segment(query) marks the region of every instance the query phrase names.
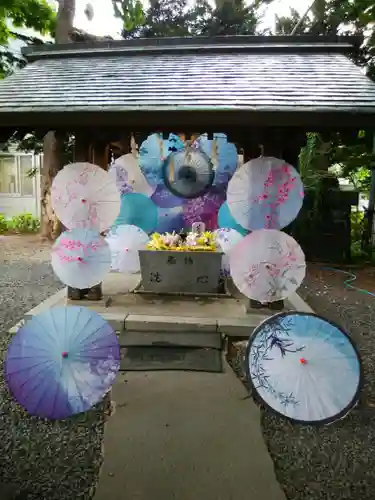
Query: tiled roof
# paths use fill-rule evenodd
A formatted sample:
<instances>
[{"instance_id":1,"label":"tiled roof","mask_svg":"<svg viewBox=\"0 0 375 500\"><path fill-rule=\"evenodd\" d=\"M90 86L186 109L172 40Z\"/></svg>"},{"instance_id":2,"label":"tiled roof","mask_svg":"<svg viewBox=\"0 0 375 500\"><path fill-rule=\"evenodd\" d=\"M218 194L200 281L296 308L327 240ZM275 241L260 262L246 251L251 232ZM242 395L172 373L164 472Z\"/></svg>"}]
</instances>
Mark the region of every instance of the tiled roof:
<instances>
[{"instance_id":1,"label":"tiled roof","mask_svg":"<svg viewBox=\"0 0 375 500\"><path fill-rule=\"evenodd\" d=\"M345 43L326 43L322 37L313 43L301 37L286 44L285 39L273 38L266 43L249 43L231 38L219 43L162 43L152 44L113 42L102 44L38 47L26 53L31 61L26 67L0 82L0 118L2 113L107 111L114 112L139 111L218 111L222 110L261 111L353 112L363 114L375 114L375 84L343 54L351 44Z\"/></svg>"}]
</instances>

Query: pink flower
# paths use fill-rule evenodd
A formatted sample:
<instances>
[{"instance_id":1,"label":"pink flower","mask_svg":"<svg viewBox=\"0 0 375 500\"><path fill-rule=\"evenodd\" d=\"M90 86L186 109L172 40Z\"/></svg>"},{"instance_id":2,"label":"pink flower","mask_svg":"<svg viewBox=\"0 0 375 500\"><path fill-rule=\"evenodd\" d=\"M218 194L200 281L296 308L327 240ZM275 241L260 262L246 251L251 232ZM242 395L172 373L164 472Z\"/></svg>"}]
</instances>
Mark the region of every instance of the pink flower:
<instances>
[{"instance_id":1,"label":"pink flower","mask_svg":"<svg viewBox=\"0 0 375 500\"><path fill-rule=\"evenodd\" d=\"M271 277L276 277L280 275L281 270L274 264L270 263L266 263L264 267L267 269L268 273Z\"/></svg>"},{"instance_id":2,"label":"pink flower","mask_svg":"<svg viewBox=\"0 0 375 500\"><path fill-rule=\"evenodd\" d=\"M249 272L245 277L245 279L247 282L250 287L254 282L255 282L259 275L259 273L253 272Z\"/></svg>"}]
</instances>

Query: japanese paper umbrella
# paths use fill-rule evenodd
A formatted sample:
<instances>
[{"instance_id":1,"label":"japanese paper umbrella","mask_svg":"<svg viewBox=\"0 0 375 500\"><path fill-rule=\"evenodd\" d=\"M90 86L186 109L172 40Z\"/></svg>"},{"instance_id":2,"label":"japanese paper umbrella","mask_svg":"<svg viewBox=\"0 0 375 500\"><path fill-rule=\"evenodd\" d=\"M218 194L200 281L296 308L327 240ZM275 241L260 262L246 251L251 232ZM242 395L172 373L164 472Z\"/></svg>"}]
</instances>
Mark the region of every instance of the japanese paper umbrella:
<instances>
[{"instance_id":1,"label":"japanese paper umbrella","mask_svg":"<svg viewBox=\"0 0 375 500\"><path fill-rule=\"evenodd\" d=\"M233 281L237 287L246 297L264 303L281 300L290 296L300 285L305 276L305 259L302 249L292 237L281 231L268 229L254 231L242 239L233 249L230 254L230 270Z\"/></svg>"},{"instance_id":2,"label":"japanese paper umbrella","mask_svg":"<svg viewBox=\"0 0 375 500\"><path fill-rule=\"evenodd\" d=\"M216 230L218 227L218 214L219 208L225 200L225 191L216 187L212 187L208 192L198 198L194 199L185 200L183 207L184 215L185 225L189 226L198 221L205 223L207 230Z\"/></svg>"},{"instance_id":3,"label":"japanese paper umbrella","mask_svg":"<svg viewBox=\"0 0 375 500\"><path fill-rule=\"evenodd\" d=\"M232 215L238 224L249 230L254 230L266 228L271 229L281 229L291 223L297 216L302 206L304 195L302 181L297 171L283 160L271 157L260 157L245 164L237 170L228 184L227 197L228 206Z\"/></svg>"},{"instance_id":4,"label":"japanese paper umbrella","mask_svg":"<svg viewBox=\"0 0 375 500\"><path fill-rule=\"evenodd\" d=\"M133 154L129 153L118 158L111 166L109 170L109 174L116 184L121 194L131 193L135 192L144 194L146 196L151 196L155 189L150 186L147 181L140 168L139 162L137 158L135 158Z\"/></svg>"},{"instance_id":5,"label":"japanese paper umbrella","mask_svg":"<svg viewBox=\"0 0 375 500\"><path fill-rule=\"evenodd\" d=\"M218 212L218 224L220 228L230 228L234 229L238 232L244 236L250 232L245 229L236 222L231 213L228 206L227 202L224 202L221 206Z\"/></svg>"},{"instance_id":6,"label":"japanese paper umbrella","mask_svg":"<svg viewBox=\"0 0 375 500\"><path fill-rule=\"evenodd\" d=\"M95 165L88 163L77 163L68 165L56 175L52 185L52 202L53 208L57 216L66 228L70 229L77 228L81 228L94 229L101 232L109 228L114 222L120 211L120 193L115 183L108 172Z\"/></svg>"},{"instance_id":7,"label":"japanese paper umbrella","mask_svg":"<svg viewBox=\"0 0 375 500\"><path fill-rule=\"evenodd\" d=\"M224 275L229 275L230 271L230 254L233 248L243 239L243 235L234 229L230 228L220 228L214 232L215 237L215 241L219 246L224 253L222 260L222 270L224 273Z\"/></svg>"},{"instance_id":8,"label":"japanese paper umbrella","mask_svg":"<svg viewBox=\"0 0 375 500\"><path fill-rule=\"evenodd\" d=\"M51 263L54 271L58 278L66 285L74 288L83 289L89 288L94 286L101 282L105 275L110 271L111 261L111 254L109 246L103 237L98 233L94 231L86 229L72 229L61 234L52 248L51 257Z\"/></svg>"},{"instance_id":9,"label":"japanese paper umbrella","mask_svg":"<svg viewBox=\"0 0 375 500\"><path fill-rule=\"evenodd\" d=\"M214 179L214 173L213 166L208 156L196 149L188 147L184 150L172 153L165 160L163 166L163 176L164 182L167 188L172 193L179 198L192 199L196 198L204 194L212 186Z\"/></svg>"},{"instance_id":10,"label":"japanese paper umbrella","mask_svg":"<svg viewBox=\"0 0 375 500\"><path fill-rule=\"evenodd\" d=\"M114 228L109 234L106 239L111 251L112 259L112 270L124 273L135 273L140 271L140 264L138 252L141 249L146 249L149 238L147 234L143 230L136 226L130 225L121 225Z\"/></svg>"},{"instance_id":11,"label":"japanese paper umbrella","mask_svg":"<svg viewBox=\"0 0 375 500\"><path fill-rule=\"evenodd\" d=\"M336 325L321 317L311 313L295 312L277 314L263 322L254 331L247 346L246 365L247 375L252 384L257 397L268 407L279 414L297 422L309 424L327 424L345 416L352 407L357 403L362 382L362 372L361 363L355 346L346 333Z\"/></svg>"},{"instance_id":12,"label":"japanese paper umbrella","mask_svg":"<svg viewBox=\"0 0 375 500\"><path fill-rule=\"evenodd\" d=\"M243 236L239 232L234 229L230 228L221 228L214 231L215 241L219 244L221 248L224 253L229 254L232 249L236 246L236 244L243 240Z\"/></svg>"},{"instance_id":13,"label":"japanese paper umbrella","mask_svg":"<svg viewBox=\"0 0 375 500\"><path fill-rule=\"evenodd\" d=\"M110 326L100 315L84 307L71 306L69 307L54 307L32 318L20 328L9 346L5 362L5 373L8 386L14 397L31 415L54 420L63 419L88 410L103 399L113 383L120 364L120 349L116 334Z\"/></svg>"}]
</instances>

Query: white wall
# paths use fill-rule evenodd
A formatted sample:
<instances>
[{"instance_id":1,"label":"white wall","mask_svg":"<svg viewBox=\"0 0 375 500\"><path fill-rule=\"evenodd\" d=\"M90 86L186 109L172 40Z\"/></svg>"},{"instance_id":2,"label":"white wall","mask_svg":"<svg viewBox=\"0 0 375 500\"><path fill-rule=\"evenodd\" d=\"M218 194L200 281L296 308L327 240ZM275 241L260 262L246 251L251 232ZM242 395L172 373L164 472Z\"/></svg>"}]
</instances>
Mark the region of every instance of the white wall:
<instances>
[{"instance_id":1,"label":"white wall","mask_svg":"<svg viewBox=\"0 0 375 500\"><path fill-rule=\"evenodd\" d=\"M12 197L5 195L0 194L0 213L4 214L6 218L11 218L15 215L19 215L23 213L29 213L36 217L40 218L40 202L38 202L37 198L29 197Z\"/></svg>"},{"instance_id":2,"label":"white wall","mask_svg":"<svg viewBox=\"0 0 375 500\"><path fill-rule=\"evenodd\" d=\"M34 195L25 195L21 194L19 188L13 193L8 193L0 192L0 213L5 215L6 218L11 218L12 216L24 213L30 213L35 217L40 217L41 211L41 176L40 174L41 156L37 155L32 155L32 166L36 168L36 174L32 179ZM3 156L13 156L15 160L15 169L17 165L17 158L24 155L21 153L12 153L4 153L0 154L0 158ZM16 170L16 175L18 178L18 188L20 181L20 171Z\"/></svg>"}]
</instances>

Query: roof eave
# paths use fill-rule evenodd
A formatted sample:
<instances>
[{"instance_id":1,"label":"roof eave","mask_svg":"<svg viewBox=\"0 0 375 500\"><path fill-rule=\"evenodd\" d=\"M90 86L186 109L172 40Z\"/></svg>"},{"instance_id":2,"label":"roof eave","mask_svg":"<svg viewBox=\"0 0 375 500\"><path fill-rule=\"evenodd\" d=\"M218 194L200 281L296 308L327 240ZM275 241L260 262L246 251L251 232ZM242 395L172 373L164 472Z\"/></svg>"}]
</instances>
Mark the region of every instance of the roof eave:
<instances>
[{"instance_id":1,"label":"roof eave","mask_svg":"<svg viewBox=\"0 0 375 500\"><path fill-rule=\"evenodd\" d=\"M328 36L298 35L300 36L233 36L208 38L210 37L160 38L125 40L109 40L105 41L63 44L54 44L23 47L22 54L31 62L42 58L69 57L106 56L115 54L122 55L166 53L185 53L190 52L194 53L237 52L273 52L277 53L294 52L322 52L332 51L347 53L359 48L363 41L363 37L355 36Z\"/></svg>"},{"instance_id":2,"label":"roof eave","mask_svg":"<svg viewBox=\"0 0 375 500\"><path fill-rule=\"evenodd\" d=\"M336 128L371 128L375 130L375 106L364 110L349 108L338 110L333 108L321 110L310 108L280 109L263 109L259 110L235 108L203 108L199 110L185 109L176 106L168 109L129 110L127 111L103 109L99 107L95 109L76 111L65 111L53 109L38 111L25 110L16 112L12 108L1 110L0 115L0 127L25 127L74 130L81 127L90 128L93 123L107 128L122 127L134 130L167 129L183 130L187 128L207 130L216 129L249 128L257 126L268 127L287 127L300 126L309 131L317 129Z\"/></svg>"}]
</instances>

